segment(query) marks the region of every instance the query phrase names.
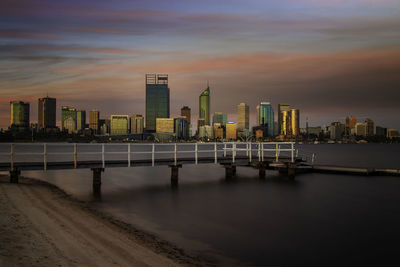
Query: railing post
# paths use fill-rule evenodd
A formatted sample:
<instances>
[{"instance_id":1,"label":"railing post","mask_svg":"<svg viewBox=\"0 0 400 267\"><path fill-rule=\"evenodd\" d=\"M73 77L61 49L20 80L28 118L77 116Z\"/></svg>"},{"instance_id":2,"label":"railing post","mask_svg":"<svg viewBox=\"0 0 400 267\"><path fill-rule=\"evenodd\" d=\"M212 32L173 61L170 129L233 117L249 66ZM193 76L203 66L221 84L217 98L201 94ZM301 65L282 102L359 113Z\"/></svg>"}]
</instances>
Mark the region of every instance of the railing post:
<instances>
[{"instance_id":1,"label":"railing post","mask_svg":"<svg viewBox=\"0 0 400 267\"><path fill-rule=\"evenodd\" d=\"M215 164L217 164L217 144L215 141L214 146L214 150Z\"/></svg>"},{"instance_id":2,"label":"railing post","mask_svg":"<svg viewBox=\"0 0 400 267\"><path fill-rule=\"evenodd\" d=\"M299 150L297 149L296 149L296 157L297 159L298 155Z\"/></svg>"},{"instance_id":3,"label":"railing post","mask_svg":"<svg viewBox=\"0 0 400 267\"><path fill-rule=\"evenodd\" d=\"M279 146L277 142L276 145L276 153L275 157L276 155L276 160L274 161L278 162L278 156L279 158L278 149Z\"/></svg>"},{"instance_id":4,"label":"railing post","mask_svg":"<svg viewBox=\"0 0 400 267\"><path fill-rule=\"evenodd\" d=\"M312 156L312 165L314 165L315 159L315 153L313 153Z\"/></svg>"},{"instance_id":5,"label":"railing post","mask_svg":"<svg viewBox=\"0 0 400 267\"><path fill-rule=\"evenodd\" d=\"M261 144L262 143L258 142L258 155L259 163L261 160Z\"/></svg>"},{"instance_id":6,"label":"railing post","mask_svg":"<svg viewBox=\"0 0 400 267\"><path fill-rule=\"evenodd\" d=\"M105 146L103 142L102 144L102 167L104 170L105 166Z\"/></svg>"},{"instance_id":7,"label":"railing post","mask_svg":"<svg viewBox=\"0 0 400 267\"><path fill-rule=\"evenodd\" d=\"M153 142L152 147L152 167L154 167L155 163L155 145Z\"/></svg>"},{"instance_id":8,"label":"railing post","mask_svg":"<svg viewBox=\"0 0 400 267\"><path fill-rule=\"evenodd\" d=\"M236 143L232 143L232 162L235 163L236 149Z\"/></svg>"},{"instance_id":9,"label":"railing post","mask_svg":"<svg viewBox=\"0 0 400 267\"><path fill-rule=\"evenodd\" d=\"M75 142L74 147L74 167L76 170L77 166L77 145Z\"/></svg>"},{"instance_id":10,"label":"railing post","mask_svg":"<svg viewBox=\"0 0 400 267\"><path fill-rule=\"evenodd\" d=\"M249 148L249 162L253 161L252 160L252 144L250 141Z\"/></svg>"},{"instance_id":11,"label":"railing post","mask_svg":"<svg viewBox=\"0 0 400 267\"><path fill-rule=\"evenodd\" d=\"M292 141L291 146L291 162L294 163L294 144Z\"/></svg>"},{"instance_id":12,"label":"railing post","mask_svg":"<svg viewBox=\"0 0 400 267\"><path fill-rule=\"evenodd\" d=\"M226 143L224 143L224 157L226 157Z\"/></svg>"},{"instance_id":13,"label":"railing post","mask_svg":"<svg viewBox=\"0 0 400 267\"><path fill-rule=\"evenodd\" d=\"M10 149L10 168L12 172L14 169L14 144L11 144Z\"/></svg>"},{"instance_id":14,"label":"railing post","mask_svg":"<svg viewBox=\"0 0 400 267\"><path fill-rule=\"evenodd\" d=\"M264 162L264 143L261 143L262 148L261 146L262 159L262 162Z\"/></svg>"},{"instance_id":15,"label":"railing post","mask_svg":"<svg viewBox=\"0 0 400 267\"><path fill-rule=\"evenodd\" d=\"M175 143L174 148L174 166L177 166L177 143Z\"/></svg>"},{"instance_id":16,"label":"railing post","mask_svg":"<svg viewBox=\"0 0 400 267\"><path fill-rule=\"evenodd\" d=\"M44 171L48 170L47 169L47 145L45 142L43 145L43 153L44 167Z\"/></svg>"},{"instance_id":17,"label":"railing post","mask_svg":"<svg viewBox=\"0 0 400 267\"><path fill-rule=\"evenodd\" d=\"M131 145L132 144L128 143L128 167L131 167Z\"/></svg>"},{"instance_id":18,"label":"railing post","mask_svg":"<svg viewBox=\"0 0 400 267\"><path fill-rule=\"evenodd\" d=\"M250 156L249 155L249 145L247 141L246 143L246 157Z\"/></svg>"},{"instance_id":19,"label":"railing post","mask_svg":"<svg viewBox=\"0 0 400 267\"><path fill-rule=\"evenodd\" d=\"M197 166L198 162L198 143L195 143L195 163Z\"/></svg>"}]
</instances>

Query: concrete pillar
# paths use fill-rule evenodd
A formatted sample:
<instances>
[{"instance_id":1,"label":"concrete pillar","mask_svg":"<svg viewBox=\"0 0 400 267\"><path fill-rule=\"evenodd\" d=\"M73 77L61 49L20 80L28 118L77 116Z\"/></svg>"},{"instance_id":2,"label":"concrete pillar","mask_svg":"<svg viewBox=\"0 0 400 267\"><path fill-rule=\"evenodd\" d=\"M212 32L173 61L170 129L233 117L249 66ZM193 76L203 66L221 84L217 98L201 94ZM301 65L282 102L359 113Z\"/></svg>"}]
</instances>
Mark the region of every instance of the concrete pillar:
<instances>
[{"instance_id":1,"label":"concrete pillar","mask_svg":"<svg viewBox=\"0 0 400 267\"><path fill-rule=\"evenodd\" d=\"M93 193L98 194L101 192L101 172L104 172L104 168L92 168L93 176Z\"/></svg>"},{"instance_id":2,"label":"concrete pillar","mask_svg":"<svg viewBox=\"0 0 400 267\"><path fill-rule=\"evenodd\" d=\"M171 186L175 187L178 186L179 169L180 167L181 169L182 165L171 165L169 166L171 169Z\"/></svg>"},{"instance_id":3,"label":"concrete pillar","mask_svg":"<svg viewBox=\"0 0 400 267\"><path fill-rule=\"evenodd\" d=\"M222 166L225 168L225 175L226 179L232 179L236 174L236 166L234 165L229 164L226 164Z\"/></svg>"},{"instance_id":4,"label":"concrete pillar","mask_svg":"<svg viewBox=\"0 0 400 267\"><path fill-rule=\"evenodd\" d=\"M19 178L21 171L17 169L13 169L15 170L11 170L10 173L10 183L18 183L19 179Z\"/></svg>"},{"instance_id":5,"label":"concrete pillar","mask_svg":"<svg viewBox=\"0 0 400 267\"><path fill-rule=\"evenodd\" d=\"M266 174L266 170L264 166L260 166L259 169L259 178L261 179L265 179Z\"/></svg>"}]
</instances>

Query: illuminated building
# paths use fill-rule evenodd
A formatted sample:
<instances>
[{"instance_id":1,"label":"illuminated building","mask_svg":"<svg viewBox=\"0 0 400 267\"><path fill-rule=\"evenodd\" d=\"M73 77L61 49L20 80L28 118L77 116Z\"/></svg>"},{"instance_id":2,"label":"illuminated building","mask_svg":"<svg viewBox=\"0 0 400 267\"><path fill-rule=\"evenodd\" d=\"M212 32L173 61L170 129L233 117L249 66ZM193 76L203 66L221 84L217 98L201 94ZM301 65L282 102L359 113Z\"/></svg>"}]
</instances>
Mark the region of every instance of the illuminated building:
<instances>
[{"instance_id":1,"label":"illuminated building","mask_svg":"<svg viewBox=\"0 0 400 267\"><path fill-rule=\"evenodd\" d=\"M298 136L299 134L299 125L300 121L299 117L300 117L298 109L291 109L290 111L291 133L294 136Z\"/></svg>"},{"instance_id":2,"label":"illuminated building","mask_svg":"<svg viewBox=\"0 0 400 267\"><path fill-rule=\"evenodd\" d=\"M49 129L56 128L56 99L54 98L45 97L43 98L39 98L38 101L38 124L40 129Z\"/></svg>"},{"instance_id":3,"label":"illuminated building","mask_svg":"<svg viewBox=\"0 0 400 267\"><path fill-rule=\"evenodd\" d=\"M135 114L130 116L130 133L133 134L142 134L144 130L144 120L143 116L138 114Z\"/></svg>"},{"instance_id":4,"label":"illuminated building","mask_svg":"<svg viewBox=\"0 0 400 267\"><path fill-rule=\"evenodd\" d=\"M30 125L30 104L26 102L18 101L11 101L10 104L10 128L20 131L24 131L29 129Z\"/></svg>"},{"instance_id":5,"label":"illuminated building","mask_svg":"<svg viewBox=\"0 0 400 267\"><path fill-rule=\"evenodd\" d=\"M273 136L274 132L274 112L272 107L270 103L268 102L261 102L259 106L259 126L261 126L263 130L264 137L269 136Z\"/></svg>"},{"instance_id":6,"label":"illuminated building","mask_svg":"<svg viewBox=\"0 0 400 267\"><path fill-rule=\"evenodd\" d=\"M209 125L203 125L205 126L200 126L199 129L199 137L201 138L205 138L212 139L213 137L213 128Z\"/></svg>"},{"instance_id":7,"label":"illuminated building","mask_svg":"<svg viewBox=\"0 0 400 267\"><path fill-rule=\"evenodd\" d=\"M188 139L189 137L189 125L186 117L182 116L183 117L174 118L174 131L178 139Z\"/></svg>"},{"instance_id":8,"label":"illuminated building","mask_svg":"<svg viewBox=\"0 0 400 267\"><path fill-rule=\"evenodd\" d=\"M89 113L89 128L95 130L93 131L97 134L99 132L100 126L101 126L99 122L100 114L98 110L91 110Z\"/></svg>"},{"instance_id":9,"label":"illuminated building","mask_svg":"<svg viewBox=\"0 0 400 267\"><path fill-rule=\"evenodd\" d=\"M156 121L156 133L169 133L173 134L174 132L174 118L157 118Z\"/></svg>"},{"instance_id":10,"label":"illuminated building","mask_svg":"<svg viewBox=\"0 0 400 267\"><path fill-rule=\"evenodd\" d=\"M205 119L205 125L210 125L210 89L208 85L207 88L203 91L199 97L199 118L201 118Z\"/></svg>"},{"instance_id":11,"label":"illuminated building","mask_svg":"<svg viewBox=\"0 0 400 267\"><path fill-rule=\"evenodd\" d=\"M69 134L74 133L77 131L77 110L74 108L66 106L63 106L61 109L61 125L62 131L67 131Z\"/></svg>"},{"instance_id":12,"label":"illuminated building","mask_svg":"<svg viewBox=\"0 0 400 267\"><path fill-rule=\"evenodd\" d=\"M291 124L290 115L290 111L282 111L281 116L282 114L282 122L280 128L281 126L281 135L287 136L291 134L291 129L290 131Z\"/></svg>"},{"instance_id":13,"label":"illuminated building","mask_svg":"<svg viewBox=\"0 0 400 267\"><path fill-rule=\"evenodd\" d=\"M146 115L145 119L146 123L146 130L152 132L156 131L156 118L170 118L170 90L168 87L168 75L164 74L146 74Z\"/></svg>"},{"instance_id":14,"label":"illuminated building","mask_svg":"<svg viewBox=\"0 0 400 267\"><path fill-rule=\"evenodd\" d=\"M113 135L127 135L129 132L129 116L127 115L111 115L110 122L110 134Z\"/></svg>"},{"instance_id":15,"label":"illuminated building","mask_svg":"<svg viewBox=\"0 0 400 267\"><path fill-rule=\"evenodd\" d=\"M221 139L221 141L224 137L224 129L221 125L220 123L213 123L214 133L215 140L216 139Z\"/></svg>"},{"instance_id":16,"label":"illuminated building","mask_svg":"<svg viewBox=\"0 0 400 267\"><path fill-rule=\"evenodd\" d=\"M355 135L360 136L365 136L363 137L367 136L367 127L366 123L356 123L355 128Z\"/></svg>"},{"instance_id":17,"label":"illuminated building","mask_svg":"<svg viewBox=\"0 0 400 267\"><path fill-rule=\"evenodd\" d=\"M228 122L226 125L226 139L229 140L236 140L237 138L237 124L234 122Z\"/></svg>"},{"instance_id":18,"label":"illuminated building","mask_svg":"<svg viewBox=\"0 0 400 267\"><path fill-rule=\"evenodd\" d=\"M350 135L351 131L351 130L355 128L357 122L357 118L353 116L348 116L350 117L346 117L345 126L345 133L346 135Z\"/></svg>"},{"instance_id":19,"label":"illuminated building","mask_svg":"<svg viewBox=\"0 0 400 267\"><path fill-rule=\"evenodd\" d=\"M388 129L387 132L387 137L390 138L399 138L400 136L400 134L398 130L392 129Z\"/></svg>"},{"instance_id":20,"label":"illuminated building","mask_svg":"<svg viewBox=\"0 0 400 267\"><path fill-rule=\"evenodd\" d=\"M77 131L83 131L86 127L86 111L84 110L78 110L77 113Z\"/></svg>"},{"instance_id":21,"label":"illuminated building","mask_svg":"<svg viewBox=\"0 0 400 267\"><path fill-rule=\"evenodd\" d=\"M249 129L249 106L244 103L240 103L238 106L238 131L242 131L246 129Z\"/></svg>"},{"instance_id":22,"label":"illuminated building","mask_svg":"<svg viewBox=\"0 0 400 267\"><path fill-rule=\"evenodd\" d=\"M284 131L283 128L287 129L288 128L286 124L286 126L283 126L284 122L283 113L285 111L290 111L290 105L288 104L278 104L278 133L281 135L287 135L287 130Z\"/></svg>"},{"instance_id":23,"label":"illuminated building","mask_svg":"<svg viewBox=\"0 0 400 267\"><path fill-rule=\"evenodd\" d=\"M227 114L225 114L221 112L215 112L213 115L213 124L218 123L222 126L224 127L226 125L227 121Z\"/></svg>"},{"instance_id":24,"label":"illuminated building","mask_svg":"<svg viewBox=\"0 0 400 267\"><path fill-rule=\"evenodd\" d=\"M374 121L370 120L372 119L367 119L365 120L366 128L366 132L367 136L373 136L374 134L375 127L374 126Z\"/></svg>"},{"instance_id":25,"label":"illuminated building","mask_svg":"<svg viewBox=\"0 0 400 267\"><path fill-rule=\"evenodd\" d=\"M186 119L189 125L190 123L191 125L191 109L189 107L185 106L181 108L181 116L184 116Z\"/></svg>"}]
</instances>

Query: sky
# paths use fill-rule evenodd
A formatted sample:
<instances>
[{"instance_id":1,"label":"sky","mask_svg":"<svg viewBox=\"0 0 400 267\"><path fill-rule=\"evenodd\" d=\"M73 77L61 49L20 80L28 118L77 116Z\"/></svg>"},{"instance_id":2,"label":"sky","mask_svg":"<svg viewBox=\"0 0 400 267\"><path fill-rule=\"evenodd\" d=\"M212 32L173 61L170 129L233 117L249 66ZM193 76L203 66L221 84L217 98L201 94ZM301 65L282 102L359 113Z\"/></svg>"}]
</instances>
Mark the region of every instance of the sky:
<instances>
[{"instance_id":1,"label":"sky","mask_svg":"<svg viewBox=\"0 0 400 267\"><path fill-rule=\"evenodd\" d=\"M82 0L1 0L0 6L0 127L8 128L10 112L9 102L15 100L30 102L31 122L37 122L37 99L46 95L57 98L58 120L61 106L66 105L85 110L98 109L103 119L113 114L145 114L145 73L168 73L171 92L171 116L179 116L182 105L192 108L192 120L198 120L198 97L209 81L211 92L211 111L228 113L228 120L237 121L237 105L243 101L250 106L251 125L255 124L256 105L261 102L271 102L276 112L278 103L287 103L300 110L301 126L308 120L310 126L324 126L333 121L343 121L347 115L355 115L360 121L371 118L379 125L400 130L400 0L205 0L201 1L187 0L98 0L94 1Z\"/></svg>"}]
</instances>

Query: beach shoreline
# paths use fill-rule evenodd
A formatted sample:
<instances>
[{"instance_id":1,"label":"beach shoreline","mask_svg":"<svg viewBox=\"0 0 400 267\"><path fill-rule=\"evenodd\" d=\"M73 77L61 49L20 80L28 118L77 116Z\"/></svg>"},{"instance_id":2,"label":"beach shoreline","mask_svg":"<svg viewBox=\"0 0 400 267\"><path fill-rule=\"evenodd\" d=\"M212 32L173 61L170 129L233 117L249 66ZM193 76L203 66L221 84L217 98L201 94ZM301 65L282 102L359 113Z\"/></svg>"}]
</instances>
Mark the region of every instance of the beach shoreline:
<instances>
[{"instance_id":1,"label":"beach shoreline","mask_svg":"<svg viewBox=\"0 0 400 267\"><path fill-rule=\"evenodd\" d=\"M8 175L0 175L0 266L69 266L73 265L102 266L130 266L134 265L167 266L185 265L204 266L218 265L218 263L187 254L184 250L156 236L143 231L90 207L87 202L77 200L56 186L46 182L21 176L19 184L10 184Z\"/></svg>"}]
</instances>

